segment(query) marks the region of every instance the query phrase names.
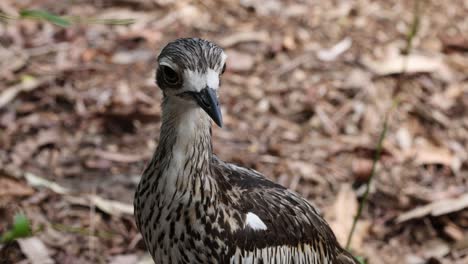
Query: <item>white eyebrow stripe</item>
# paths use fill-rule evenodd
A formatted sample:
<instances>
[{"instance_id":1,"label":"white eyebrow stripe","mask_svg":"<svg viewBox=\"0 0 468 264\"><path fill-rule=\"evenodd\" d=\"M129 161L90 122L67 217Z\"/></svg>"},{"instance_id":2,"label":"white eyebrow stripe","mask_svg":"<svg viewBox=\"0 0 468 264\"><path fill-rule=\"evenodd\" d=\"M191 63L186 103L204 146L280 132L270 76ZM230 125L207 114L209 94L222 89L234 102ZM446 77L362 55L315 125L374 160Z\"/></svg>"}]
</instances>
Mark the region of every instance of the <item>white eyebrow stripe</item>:
<instances>
[{"instance_id":1,"label":"white eyebrow stripe","mask_svg":"<svg viewBox=\"0 0 468 264\"><path fill-rule=\"evenodd\" d=\"M178 70L180 68L177 66L178 65L174 63L170 60L166 58L163 58L159 61L159 65L162 66L167 66L174 70Z\"/></svg>"},{"instance_id":2,"label":"white eyebrow stripe","mask_svg":"<svg viewBox=\"0 0 468 264\"><path fill-rule=\"evenodd\" d=\"M267 227L261 219L255 214L251 212L250 212L246 214L245 226L248 226L254 230L267 230Z\"/></svg>"},{"instance_id":3,"label":"white eyebrow stripe","mask_svg":"<svg viewBox=\"0 0 468 264\"><path fill-rule=\"evenodd\" d=\"M206 83L208 87L217 90L219 87L219 74L215 71L212 69L208 69L206 75Z\"/></svg>"},{"instance_id":4,"label":"white eyebrow stripe","mask_svg":"<svg viewBox=\"0 0 468 264\"><path fill-rule=\"evenodd\" d=\"M222 60L221 67L223 67L226 62L226 61L228 57L228 56L224 51L221 55Z\"/></svg>"}]
</instances>

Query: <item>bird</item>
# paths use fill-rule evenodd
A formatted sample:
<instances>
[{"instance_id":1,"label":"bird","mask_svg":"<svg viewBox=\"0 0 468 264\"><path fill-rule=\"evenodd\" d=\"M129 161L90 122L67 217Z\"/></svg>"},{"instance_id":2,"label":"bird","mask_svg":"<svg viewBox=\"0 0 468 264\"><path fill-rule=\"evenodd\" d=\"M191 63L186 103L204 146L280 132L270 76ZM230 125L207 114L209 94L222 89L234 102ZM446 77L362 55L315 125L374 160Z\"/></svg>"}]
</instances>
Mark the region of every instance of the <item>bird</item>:
<instances>
[{"instance_id":1,"label":"bird","mask_svg":"<svg viewBox=\"0 0 468 264\"><path fill-rule=\"evenodd\" d=\"M221 77L225 71L227 55L222 48L210 41L198 38L181 38L168 43L157 56L156 82L162 92L162 112L159 142L151 159L143 172L134 197L134 216L145 245L155 263L247 263L358 264L357 260L346 250L340 246L332 230L320 214L319 210L298 194L274 182L259 172L223 161L213 154L212 141L212 122L222 128L223 122L218 97Z\"/></svg>"}]
</instances>

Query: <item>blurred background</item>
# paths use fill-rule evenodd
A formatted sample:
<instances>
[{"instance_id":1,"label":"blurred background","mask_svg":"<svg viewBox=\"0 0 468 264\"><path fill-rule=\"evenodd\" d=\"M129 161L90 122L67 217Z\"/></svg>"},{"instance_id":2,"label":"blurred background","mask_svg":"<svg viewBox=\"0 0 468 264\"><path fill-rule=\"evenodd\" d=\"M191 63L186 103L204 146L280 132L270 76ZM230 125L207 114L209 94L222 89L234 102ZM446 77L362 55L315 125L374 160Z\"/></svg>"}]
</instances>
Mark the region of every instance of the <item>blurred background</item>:
<instances>
[{"instance_id":1,"label":"blurred background","mask_svg":"<svg viewBox=\"0 0 468 264\"><path fill-rule=\"evenodd\" d=\"M220 92L225 127L214 129L214 149L222 159L255 169L306 197L320 208L344 246L372 169L373 160L385 122L389 124L368 197L351 242L351 248L371 264L390 263L468 263L468 0L402 0L335 0L331 1L215 0L192 1L146 0L53 1L49 0L1 0L0 6L0 235L14 229L18 214L24 215L31 224L32 234L15 242L0 243L0 263L149 263L132 215L133 194L141 173L157 144L159 135L161 94L154 81L154 67L157 54L166 43L180 37L200 37L213 41L225 49L229 57ZM50 12L32 18L25 15L24 10L40 10Z\"/></svg>"}]
</instances>

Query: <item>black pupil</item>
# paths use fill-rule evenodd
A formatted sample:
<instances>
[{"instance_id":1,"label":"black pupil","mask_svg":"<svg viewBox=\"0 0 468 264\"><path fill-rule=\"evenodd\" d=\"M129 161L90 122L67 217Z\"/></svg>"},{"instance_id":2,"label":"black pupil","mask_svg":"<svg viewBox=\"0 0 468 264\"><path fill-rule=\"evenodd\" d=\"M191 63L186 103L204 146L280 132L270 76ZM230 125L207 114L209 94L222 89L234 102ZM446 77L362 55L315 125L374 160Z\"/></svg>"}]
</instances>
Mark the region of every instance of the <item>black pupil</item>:
<instances>
[{"instance_id":1,"label":"black pupil","mask_svg":"<svg viewBox=\"0 0 468 264\"><path fill-rule=\"evenodd\" d=\"M163 71L167 81L172 82L176 82L178 77L176 72L169 67L165 66L163 66Z\"/></svg>"}]
</instances>

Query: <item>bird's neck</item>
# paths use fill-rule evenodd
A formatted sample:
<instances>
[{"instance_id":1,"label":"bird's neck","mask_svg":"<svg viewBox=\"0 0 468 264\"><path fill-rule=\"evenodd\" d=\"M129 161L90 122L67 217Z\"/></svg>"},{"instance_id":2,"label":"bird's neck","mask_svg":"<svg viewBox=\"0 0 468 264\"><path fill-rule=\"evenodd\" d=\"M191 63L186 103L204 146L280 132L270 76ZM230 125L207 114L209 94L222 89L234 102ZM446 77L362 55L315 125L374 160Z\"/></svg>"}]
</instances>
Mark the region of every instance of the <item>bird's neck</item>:
<instances>
[{"instance_id":1,"label":"bird's neck","mask_svg":"<svg viewBox=\"0 0 468 264\"><path fill-rule=\"evenodd\" d=\"M212 155L211 130L211 122L206 114L197 106L178 101L183 99L172 97L165 97L162 106L162 123L159 143L152 161L157 167L152 177L156 177L155 183L160 194L176 198L183 199L182 195L190 195L191 199L202 198L208 196L215 197L216 185L210 176L210 166Z\"/></svg>"}]
</instances>

